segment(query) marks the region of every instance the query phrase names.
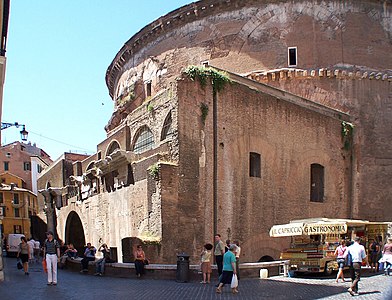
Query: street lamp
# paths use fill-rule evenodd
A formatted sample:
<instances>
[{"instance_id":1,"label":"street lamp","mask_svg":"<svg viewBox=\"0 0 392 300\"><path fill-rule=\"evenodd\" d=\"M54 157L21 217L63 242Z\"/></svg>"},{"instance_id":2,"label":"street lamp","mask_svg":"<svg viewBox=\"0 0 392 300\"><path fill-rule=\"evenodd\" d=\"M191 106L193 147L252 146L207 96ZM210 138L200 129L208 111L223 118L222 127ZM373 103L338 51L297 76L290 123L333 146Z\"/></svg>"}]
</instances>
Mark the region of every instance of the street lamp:
<instances>
[{"instance_id":1,"label":"street lamp","mask_svg":"<svg viewBox=\"0 0 392 300\"><path fill-rule=\"evenodd\" d=\"M27 141L28 136L28 132L26 131L25 126L24 124L19 124L18 122L10 123L1 122L1 130L14 126L18 128L19 128L21 125L22 129L20 132L21 136L21 140L23 141Z\"/></svg>"}]
</instances>

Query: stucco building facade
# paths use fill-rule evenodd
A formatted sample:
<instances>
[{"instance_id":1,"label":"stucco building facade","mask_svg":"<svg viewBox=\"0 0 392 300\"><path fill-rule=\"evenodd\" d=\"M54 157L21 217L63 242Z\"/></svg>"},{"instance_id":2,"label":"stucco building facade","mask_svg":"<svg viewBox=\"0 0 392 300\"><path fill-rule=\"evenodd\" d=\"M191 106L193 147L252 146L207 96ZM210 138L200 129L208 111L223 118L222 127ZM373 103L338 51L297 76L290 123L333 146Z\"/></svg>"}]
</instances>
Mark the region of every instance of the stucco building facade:
<instances>
[{"instance_id":1,"label":"stucco building facade","mask_svg":"<svg viewBox=\"0 0 392 300\"><path fill-rule=\"evenodd\" d=\"M238 239L243 245L241 261L256 261L264 257L277 258L280 250L288 244L288 240L268 238L268 230L273 225L296 219L314 217L364 218L372 220L391 220L391 190L387 180L392 174L392 147L389 143L392 133L391 65L392 4L388 1L243 1L203 0L182 7L149 24L128 40L115 57L106 74L106 81L115 105L113 115L106 126L107 138L98 145L96 154L73 163L74 173L59 185L61 204L56 209L58 234L67 242L91 242L97 245L105 241L116 254L118 261L132 261L131 250L136 243L143 243L153 261L172 263L176 260L176 253L185 251L196 261L203 244L212 240L215 233L220 233L224 239ZM55 172L50 167L39 180L39 188L45 189ZM212 66L216 69L203 68L199 66ZM199 67L185 69L192 64Z\"/></svg>"}]
</instances>

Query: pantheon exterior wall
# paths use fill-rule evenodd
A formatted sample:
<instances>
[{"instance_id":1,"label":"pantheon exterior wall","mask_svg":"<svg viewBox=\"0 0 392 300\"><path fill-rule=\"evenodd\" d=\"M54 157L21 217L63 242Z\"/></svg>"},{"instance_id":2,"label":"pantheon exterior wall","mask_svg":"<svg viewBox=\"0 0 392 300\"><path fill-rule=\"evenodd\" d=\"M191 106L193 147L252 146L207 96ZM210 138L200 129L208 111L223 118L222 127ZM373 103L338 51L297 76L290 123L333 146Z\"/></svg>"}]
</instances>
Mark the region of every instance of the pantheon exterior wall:
<instances>
[{"instance_id":1,"label":"pantheon exterior wall","mask_svg":"<svg viewBox=\"0 0 392 300\"><path fill-rule=\"evenodd\" d=\"M392 176L391 145L391 127L392 6L390 1L365 0L353 1L203 0L185 6L158 19L145 27L127 41L114 58L106 73L106 81L115 105L112 116L106 126L107 138L99 144L95 155L79 163L84 174L75 186L81 190L78 196L62 195L69 200L58 212L58 229L67 241L72 240L72 232L67 231L67 222L77 214L81 220L78 233L94 244L104 241L116 249L120 261L129 247L124 240L134 238L148 246L149 255L159 262L174 263L176 253L186 251L195 262L204 243L211 242L215 233L221 233L224 239L239 239L243 247L241 261L256 261L265 256L277 258L280 250L288 245L288 239L270 239L267 232L272 225L309 217L364 218L387 221L391 219L391 188L386 179ZM188 66L202 64L227 71L232 82L218 92L209 82L205 87L182 72ZM314 164L323 169L324 194L320 201L310 201L312 188L311 171ZM135 151L141 132L147 132L154 145L145 151ZM259 159L259 171L253 174L252 157ZM348 137L343 134L347 123L355 127Z\"/></svg>"}]
</instances>

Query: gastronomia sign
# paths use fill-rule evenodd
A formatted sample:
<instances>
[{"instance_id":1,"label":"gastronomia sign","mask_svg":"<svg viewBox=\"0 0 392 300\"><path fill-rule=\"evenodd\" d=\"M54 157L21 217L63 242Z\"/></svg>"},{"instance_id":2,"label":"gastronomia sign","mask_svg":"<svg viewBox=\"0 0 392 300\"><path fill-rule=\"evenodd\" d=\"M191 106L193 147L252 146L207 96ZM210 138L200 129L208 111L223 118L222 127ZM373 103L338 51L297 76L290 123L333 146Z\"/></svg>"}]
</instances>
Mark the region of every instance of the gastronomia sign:
<instances>
[{"instance_id":1,"label":"gastronomia sign","mask_svg":"<svg viewBox=\"0 0 392 300\"><path fill-rule=\"evenodd\" d=\"M305 235L329 234L342 234L347 233L347 226L345 223L335 224L315 223L311 224L305 224L303 231Z\"/></svg>"},{"instance_id":2,"label":"gastronomia sign","mask_svg":"<svg viewBox=\"0 0 392 300\"><path fill-rule=\"evenodd\" d=\"M335 223L331 224L323 223L310 223L306 224L300 223L290 223L283 225L276 225L272 227L269 233L271 237L279 237L290 236L307 235L330 234L342 234L347 233L347 224L343 223Z\"/></svg>"}]
</instances>

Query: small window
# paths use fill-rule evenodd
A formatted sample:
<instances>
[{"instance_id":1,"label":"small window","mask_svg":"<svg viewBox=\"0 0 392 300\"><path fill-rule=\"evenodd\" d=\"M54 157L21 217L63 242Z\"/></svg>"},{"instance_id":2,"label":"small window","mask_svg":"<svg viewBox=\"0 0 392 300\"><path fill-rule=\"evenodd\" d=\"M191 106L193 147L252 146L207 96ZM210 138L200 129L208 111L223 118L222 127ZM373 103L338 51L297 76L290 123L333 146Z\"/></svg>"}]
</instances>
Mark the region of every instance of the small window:
<instances>
[{"instance_id":1,"label":"small window","mask_svg":"<svg viewBox=\"0 0 392 300\"><path fill-rule=\"evenodd\" d=\"M21 225L14 225L14 233L17 234L21 234L22 233L22 229Z\"/></svg>"},{"instance_id":2,"label":"small window","mask_svg":"<svg viewBox=\"0 0 392 300\"><path fill-rule=\"evenodd\" d=\"M37 172L40 173L42 172L43 168L40 164L37 164Z\"/></svg>"},{"instance_id":3,"label":"small window","mask_svg":"<svg viewBox=\"0 0 392 300\"><path fill-rule=\"evenodd\" d=\"M98 151L97 158L99 160L100 160L102 156L100 151L99 153Z\"/></svg>"},{"instance_id":4,"label":"small window","mask_svg":"<svg viewBox=\"0 0 392 300\"><path fill-rule=\"evenodd\" d=\"M11 157L11 153L9 152L7 152L6 157L9 158Z\"/></svg>"},{"instance_id":5,"label":"small window","mask_svg":"<svg viewBox=\"0 0 392 300\"><path fill-rule=\"evenodd\" d=\"M324 168L322 165L318 164L312 164L311 167L311 178L310 197L310 201L313 202L323 202L324 200Z\"/></svg>"},{"instance_id":6,"label":"small window","mask_svg":"<svg viewBox=\"0 0 392 300\"><path fill-rule=\"evenodd\" d=\"M136 139L136 140L133 151L136 153L141 153L151 149L154 147L154 138L152 133L148 127L144 126L140 131Z\"/></svg>"},{"instance_id":7,"label":"small window","mask_svg":"<svg viewBox=\"0 0 392 300\"><path fill-rule=\"evenodd\" d=\"M19 194L15 193L13 195L13 204L18 205L19 203Z\"/></svg>"},{"instance_id":8,"label":"small window","mask_svg":"<svg viewBox=\"0 0 392 300\"><path fill-rule=\"evenodd\" d=\"M19 208L14 208L14 215L16 218L20 217L20 212Z\"/></svg>"},{"instance_id":9,"label":"small window","mask_svg":"<svg viewBox=\"0 0 392 300\"><path fill-rule=\"evenodd\" d=\"M4 163L4 171L8 171L9 169L9 163L10 162L6 161Z\"/></svg>"},{"instance_id":10,"label":"small window","mask_svg":"<svg viewBox=\"0 0 392 300\"><path fill-rule=\"evenodd\" d=\"M291 67L297 66L297 47L289 47L288 50L288 66Z\"/></svg>"},{"instance_id":11,"label":"small window","mask_svg":"<svg viewBox=\"0 0 392 300\"><path fill-rule=\"evenodd\" d=\"M24 162L23 165L24 171L31 171L31 163L29 162Z\"/></svg>"},{"instance_id":12,"label":"small window","mask_svg":"<svg viewBox=\"0 0 392 300\"><path fill-rule=\"evenodd\" d=\"M249 176L252 177L261 177L261 158L260 154L252 152L250 152L249 169Z\"/></svg>"},{"instance_id":13,"label":"small window","mask_svg":"<svg viewBox=\"0 0 392 300\"><path fill-rule=\"evenodd\" d=\"M4 206L0 206L0 216L6 217L6 207Z\"/></svg>"},{"instance_id":14,"label":"small window","mask_svg":"<svg viewBox=\"0 0 392 300\"><path fill-rule=\"evenodd\" d=\"M152 86L152 85L151 81L150 81L146 83L146 96L149 97L151 96Z\"/></svg>"},{"instance_id":15,"label":"small window","mask_svg":"<svg viewBox=\"0 0 392 300\"><path fill-rule=\"evenodd\" d=\"M166 118L162 129L161 140L162 141L171 136L172 134L172 120L171 113L170 111Z\"/></svg>"},{"instance_id":16,"label":"small window","mask_svg":"<svg viewBox=\"0 0 392 300\"><path fill-rule=\"evenodd\" d=\"M4 203L3 194L4 193L0 192L0 204L3 204Z\"/></svg>"}]
</instances>

